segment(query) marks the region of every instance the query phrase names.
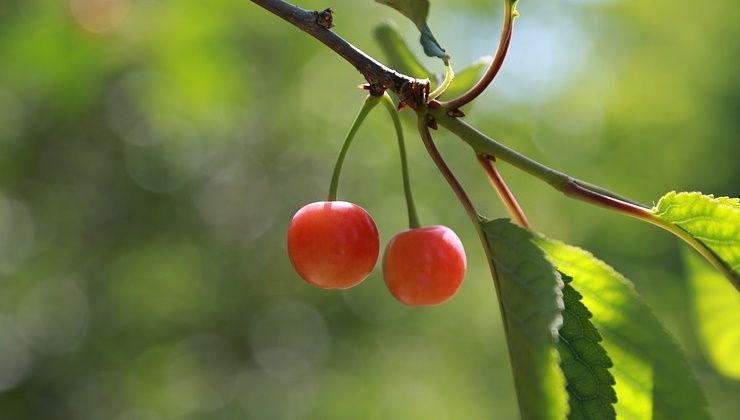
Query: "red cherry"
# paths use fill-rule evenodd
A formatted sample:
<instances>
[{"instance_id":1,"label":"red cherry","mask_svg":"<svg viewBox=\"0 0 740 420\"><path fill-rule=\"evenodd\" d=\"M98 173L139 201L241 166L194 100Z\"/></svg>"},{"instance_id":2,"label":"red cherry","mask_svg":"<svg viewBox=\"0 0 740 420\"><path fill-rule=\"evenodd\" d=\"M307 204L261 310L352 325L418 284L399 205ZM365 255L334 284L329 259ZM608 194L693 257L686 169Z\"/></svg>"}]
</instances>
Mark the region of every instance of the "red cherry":
<instances>
[{"instance_id":1,"label":"red cherry","mask_svg":"<svg viewBox=\"0 0 740 420\"><path fill-rule=\"evenodd\" d=\"M321 288L330 289L343 289L351 287L359 283L369 275L377 262L379 251L379 236L377 228L372 218L363 208L351 203L340 201L324 201L307 204L293 216L288 232L288 252L290 260L298 274L309 283Z\"/></svg>"},{"instance_id":2,"label":"red cherry","mask_svg":"<svg viewBox=\"0 0 740 420\"><path fill-rule=\"evenodd\" d=\"M383 273L386 285L393 296L404 304L415 306L424 306L440 304L451 298L458 290L463 280L466 269L466 258L463 246L457 235L449 227L435 226L408 229L400 232L390 240L385 250L383 260Z\"/></svg>"}]
</instances>

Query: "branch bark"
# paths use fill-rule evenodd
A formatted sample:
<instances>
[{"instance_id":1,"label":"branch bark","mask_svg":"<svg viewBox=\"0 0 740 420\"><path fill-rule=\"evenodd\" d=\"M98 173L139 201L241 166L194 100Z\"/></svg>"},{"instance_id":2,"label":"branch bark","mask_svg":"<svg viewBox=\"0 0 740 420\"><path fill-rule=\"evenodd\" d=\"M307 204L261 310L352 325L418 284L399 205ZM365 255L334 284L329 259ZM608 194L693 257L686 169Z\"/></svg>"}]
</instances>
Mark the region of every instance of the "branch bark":
<instances>
[{"instance_id":1,"label":"branch bark","mask_svg":"<svg viewBox=\"0 0 740 420\"><path fill-rule=\"evenodd\" d=\"M330 29L332 20L326 18L327 13L332 14L329 9L320 12L307 10L281 0L251 0L251 1L300 29L326 45L355 67L365 78L369 84L370 92L388 89L395 93L402 102L414 109L426 104L426 96L429 91L429 81L425 79L417 79L392 70L366 54L335 33Z\"/></svg>"}]
</instances>

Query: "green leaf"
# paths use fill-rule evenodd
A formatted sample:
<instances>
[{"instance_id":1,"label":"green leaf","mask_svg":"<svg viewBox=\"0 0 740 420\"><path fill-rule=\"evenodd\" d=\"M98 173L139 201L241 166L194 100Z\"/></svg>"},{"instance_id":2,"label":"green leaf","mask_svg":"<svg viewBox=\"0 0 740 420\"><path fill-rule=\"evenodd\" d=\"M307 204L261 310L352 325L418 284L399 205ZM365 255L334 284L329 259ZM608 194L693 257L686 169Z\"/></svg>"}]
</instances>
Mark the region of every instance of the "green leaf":
<instances>
[{"instance_id":1,"label":"green leaf","mask_svg":"<svg viewBox=\"0 0 740 420\"><path fill-rule=\"evenodd\" d=\"M561 358L560 366L566 379L570 410L568 419L614 419L616 414L613 404L617 399L613 386L616 381L608 369L612 367L612 362L601 344L602 338L590 320L592 315L581 301L582 295L571 286L572 278L562 274L564 282L562 291L564 303L563 324L559 331L558 350Z\"/></svg>"},{"instance_id":2,"label":"green leaf","mask_svg":"<svg viewBox=\"0 0 740 420\"><path fill-rule=\"evenodd\" d=\"M447 54L445 49L441 47L439 43L433 35L430 28L425 24L419 28L421 34L420 38L420 42L426 55L430 57L436 57L444 60L450 58L449 54Z\"/></svg>"},{"instance_id":3,"label":"green leaf","mask_svg":"<svg viewBox=\"0 0 740 420\"><path fill-rule=\"evenodd\" d=\"M602 343L614 364L611 372L616 380L615 389L619 398L615 406L618 419L709 419L705 399L678 346L634 290L633 285L614 269L584 250L552 240L541 238L536 241L560 271L573 278L572 286L583 295L583 302L593 315L592 321L604 338Z\"/></svg>"},{"instance_id":4,"label":"green leaf","mask_svg":"<svg viewBox=\"0 0 740 420\"><path fill-rule=\"evenodd\" d=\"M723 276L708 266L694 254L686 253L685 259L689 275L689 282L692 300L692 310L698 332L698 338L707 357L717 371L729 378L740 380L740 295L724 280Z\"/></svg>"},{"instance_id":5,"label":"green leaf","mask_svg":"<svg viewBox=\"0 0 740 420\"><path fill-rule=\"evenodd\" d=\"M408 18L419 28L420 28L426 24L426 20L428 16L430 4L428 0L375 0L376 2L390 7L398 11Z\"/></svg>"},{"instance_id":6,"label":"green leaf","mask_svg":"<svg viewBox=\"0 0 740 420\"><path fill-rule=\"evenodd\" d=\"M491 221L482 221L481 226L499 295L520 411L522 419L562 419L567 411L567 397L563 375L558 367L557 332L562 323L561 312L563 308L561 289L563 283L559 273L545 258L544 253L534 244L531 232L514 225L507 220L500 219Z\"/></svg>"},{"instance_id":7,"label":"green leaf","mask_svg":"<svg viewBox=\"0 0 740 420\"><path fill-rule=\"evenodd\" d=\"M716 198L711 195L704 195L698 192L686 192L678 193L674 191L663 196L652 210L653 214L665 221L677 226L695 238L721 260L731 273L729 275L737 288L740 283L740 200L736 198L721 197Z\"/></svg>"},{"instance_id":8,"label":"green leaf","mask_svg":"<svg viewBox=\"0 0 740 420\"><path fill-rule=\"evenodd\" d=\"M425 53L431 57L437 57L443 59L449 59L449 56L436 40L426 22L429 11L429 0L374 0L377 2L388 6L395 9L411 20L417 27L421 34L420 41Z\"/></svg>"},{"instance_id":9,"label":"green leaf","mask_svg":"<svg viewBox=\"0 0 740 420\"><path fill-rule=\"evenodd\" d=\"M384 53L388 60L390 67L398 71L419 79L429 78L431 74L415 56L401 36L396 26L391 23L385 23L378 26L374 31L374 35Z\"/></svg>"},{"instance_id":10,"label":"green leaf","mask_svg":"<svg viewBox=\"0 0 740 420\"><path fill-rule=\"evenodd\" d=\"M491 56L486 56L479 59L455 74L455 77L450 86L441 97L444 98L453 98L459 96L464 93L476 83L480 77L482 72L491 60Z\"/></svg>"}]
</instances>

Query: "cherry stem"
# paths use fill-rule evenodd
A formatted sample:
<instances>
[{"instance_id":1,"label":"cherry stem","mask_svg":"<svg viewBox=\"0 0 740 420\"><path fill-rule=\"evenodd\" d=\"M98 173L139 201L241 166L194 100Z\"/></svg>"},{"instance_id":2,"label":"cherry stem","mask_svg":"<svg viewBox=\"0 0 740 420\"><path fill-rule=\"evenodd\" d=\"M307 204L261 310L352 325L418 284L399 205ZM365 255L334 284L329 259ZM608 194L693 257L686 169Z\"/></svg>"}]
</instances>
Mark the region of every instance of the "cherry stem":
<instances>
[{"instance_id":1,"label":"cherry stem","mask_svg":"<svg viewBox=\"0 0 740 420\"><path fill-rule=\"evenodd\" d=\"M349 147L356 133L368 114L379 102L379 97L370 95L368 95L360 111L354 121L345 139L334 167L328 197L328 201L337 201L337 196L339 179L341 174L342 167Z\"/></svg>"},{"instance_id":2,"label":"cherry stem","mask_svg":"<svg viewBox=\"0 0 740 420\"><path fill-rule=\"evenodd\" d=\"M481 94L490 84L494 80L502 66L507 55L513 31L513 23L518 14L516 10L516 4L518 0L504 0L504 22L497 50L493 59L483 76L478 82L467 91L458 97L449 101L441 103L442 105L451 110L457 109L469 103Z\"/></svg>"},{"instance_id":3,"label":"cherry stem","mask_svg":"<svg viewBox=\"0 0 740 420\"><path fill-rule=\"evenodd\" d=\"M485 171L491 183L496 190L503 203L504 203L513 219L521 226L531 230L531 226L521 207L513 194L495 166L495 157L478 153L477 158Z\"/></svg>"},{"instance_id":4,"label":"cherry stem","mask_svg":"<svg viewBox=\"0 0 740 420\"><path fill-rule=\"evenodd\" d=\"M478 226L480 218L472 202L462 186L447 165L435 145L428 126L430 116L423 112L418 114L418 129L427 151L437 167L444 177L462 204L466 212L476 226Z\"/></svg>"},{"instance_id":5,"label":"cherry stem","mask_svg":"<svg viewBox=\"0 0 740 420\"><path fill-rule=\"evenodd\" d=\"M397 136L402 173L403 187L407 206L409 225L410 228L417 228L421 226L413 197L408 166L404 137L401 122L397 110L390 96L385 92L382 97L381 101L392 118Z\"/></svg>"}]
</instances>

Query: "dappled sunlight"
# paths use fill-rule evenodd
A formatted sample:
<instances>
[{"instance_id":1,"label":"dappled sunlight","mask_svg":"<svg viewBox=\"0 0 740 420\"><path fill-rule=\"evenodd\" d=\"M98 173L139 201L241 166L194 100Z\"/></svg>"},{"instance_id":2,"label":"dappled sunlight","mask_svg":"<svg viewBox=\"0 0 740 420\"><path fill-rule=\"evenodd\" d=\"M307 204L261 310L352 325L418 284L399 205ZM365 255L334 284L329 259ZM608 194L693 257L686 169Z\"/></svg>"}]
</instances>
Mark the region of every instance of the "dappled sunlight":
<instances>
[{"instance_id":1,"label":"dappled sunlight","mask_svg":"<svg viewBox=\"0 0 740 420\"><path fill-rule=\"evenodd\" d=\"M652 418L653 408L651 397L653 389L653 368L650 361L619 345L617 339L615 344L604 344L605 348L610 355L620 359L621 363L610 370L617 372L628 372L627 375L621 374L629 380L617 381L614 387L619 399L615 405L618 415L627 418Z\"/></svg>"}]
</instances>

